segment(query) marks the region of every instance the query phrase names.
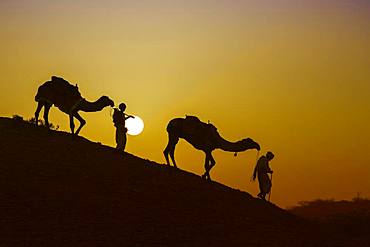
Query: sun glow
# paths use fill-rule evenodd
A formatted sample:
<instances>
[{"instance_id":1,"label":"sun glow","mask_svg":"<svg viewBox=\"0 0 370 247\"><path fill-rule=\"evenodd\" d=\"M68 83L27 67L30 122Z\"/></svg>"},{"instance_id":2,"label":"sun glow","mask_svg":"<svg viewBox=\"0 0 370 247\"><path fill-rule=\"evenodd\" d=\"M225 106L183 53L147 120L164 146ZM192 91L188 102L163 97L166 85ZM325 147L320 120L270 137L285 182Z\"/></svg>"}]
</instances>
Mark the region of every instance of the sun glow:
<instances>
[{"instance_id":1,"label":"sun glow","mask_svg":"<svg viewBox=\"0 0 370 247\"><path fill-rule=\"evenodd\" d=\"M125 121L125 124L128 130L127 134L128 133L130 135L138 135L142 132L144 128L144 124L143 120L139 117L138 116L134 116L134 118L130 118Z\"/></svg>"}]
</instances>

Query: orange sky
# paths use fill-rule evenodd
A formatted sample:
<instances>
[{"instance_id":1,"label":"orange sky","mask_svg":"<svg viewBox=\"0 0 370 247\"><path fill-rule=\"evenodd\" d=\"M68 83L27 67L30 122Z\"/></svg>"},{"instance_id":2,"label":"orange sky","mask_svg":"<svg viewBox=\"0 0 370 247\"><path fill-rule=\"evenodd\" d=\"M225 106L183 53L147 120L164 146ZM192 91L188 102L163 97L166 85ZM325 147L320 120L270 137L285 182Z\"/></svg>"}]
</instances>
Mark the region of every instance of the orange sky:
<instances>
[{"instance_id":1,"label":"orange sky","mask_svg":"<svg viewBox=\"0 0 370 247\"><path fill-rule=\"evenodd\" d=\"M263 151L272 150L276 155L270 166L275 170L272 200L282 206L294 205L298 201L320 198L350 199L358 193L370 197L370 48L370 5L364 1L327 1L324 5L318 1L240 1L139 1L80 1L1 1L0 6L0 116L17 114L31 118L37 104L33 100L38 86L53 75L59 75L73 83L78 83L82 96L93 101L103 94L112 97L118 103L124 101L127 105L127 112L138 115L145 121L145 130L141 135L128 138L127 151L141 157L164 163L162 153L167 141L166 125L170 118L196 114L203 121L211 121L225 138L232 141L250 137L259 142ZM214 179L229 186L256 194L258 185L249 181L256 157L256 151L241 152L236 159L231 152L214 151L217 163L211 174ZM108 109L98 113L81 113L88 122L80 134L84 137L114 146L114 129ZM183 141L177 146L176 157L180 168L198 174L203 174L203 154ZM50 121L68 131L68 117L53 107L50 114Z\"/></svg>"}]
</instances>

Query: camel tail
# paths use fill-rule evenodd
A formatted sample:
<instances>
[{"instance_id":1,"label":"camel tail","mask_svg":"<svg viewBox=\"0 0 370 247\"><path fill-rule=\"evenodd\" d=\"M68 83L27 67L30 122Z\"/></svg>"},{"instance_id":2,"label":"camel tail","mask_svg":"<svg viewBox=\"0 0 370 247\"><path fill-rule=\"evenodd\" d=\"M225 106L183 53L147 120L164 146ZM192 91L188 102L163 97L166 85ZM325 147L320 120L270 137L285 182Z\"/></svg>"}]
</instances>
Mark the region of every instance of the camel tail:
<instances>
[{"instance_id":1,"label":"camel tail","mask_svg":"<svg viewBox=\"0 0 370 247\"><path fill-rule=\"evenodd\" d=\"M37 93L34 98L35 101L38 102L40 101L40 96L38 92Z\"/></svg>"},{"instance_id":2,"label":"camel tail","mask_svg":"<svg viewBox=\"0 0 370 247\"><path fill-rule=\"evenodd\" d=\"M169 132L172 132L178 123L179 119L173 119L171 120L170 120L168 124L166 129L168 133Z\"/></svg>"},{"instance_id":3,"label":"camel tail","mask_svg":"<svg viewBox=\"0 0 370 247\"><path fill-rule=\"evenodd\" d=\"M42 90L43 92L42 87L41 85L38 89L37 94L36 94L34 99L35 99L36 102L38 102L42 100L42 98L45 98L41 95L43 95Z\"/></svg>"},{"instance_id":4,"label":"camel tail","mask_svg":"<svg viewBox=\"0 0 370 247\"><path fill-rule=\"evenodd\" d=\"M171 121L170 121L167 126L166 128L167 132L170 132L173 127L173 124L171 124Z\"/></svg>"},{"instance_id":5,"label":"camel tail","mask_svg":"<svg viewBox=\"0 0 370 247\"><path fill-rule=\"evenodd\" d=\"M35 96L35 101L37 102L47 99L46 95L47 95L48 88L50 88L50 86L51 82L49 81L48 81L44 83L40 86L39 87Z\"/></svg>"},{"instance_id":6,"label":"camel tail","mask_svg":"<svg viewBox=\"0 0 370 247\"><path fill-rule=\"evenodd\" d=\"M34 98L35 101L38 102L40 101L40 94L38 89L37 93Z\"/></svg>"}]
</instances>

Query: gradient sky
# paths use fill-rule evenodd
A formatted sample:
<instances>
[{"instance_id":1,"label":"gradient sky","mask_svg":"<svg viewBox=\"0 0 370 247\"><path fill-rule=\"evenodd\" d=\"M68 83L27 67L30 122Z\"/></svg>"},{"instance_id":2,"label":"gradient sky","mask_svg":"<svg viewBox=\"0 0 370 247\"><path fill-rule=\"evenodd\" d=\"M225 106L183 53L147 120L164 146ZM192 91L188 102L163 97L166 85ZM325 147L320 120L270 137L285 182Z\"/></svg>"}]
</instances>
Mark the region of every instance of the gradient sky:
<instances>
[{"instance_id":1,"label":"gradient sky","mask_svg":"<svg viewBox=\"0 0 370 247\"><path fill-rule=\"evenodd\" d=\"M95 100L102 95L108 95L117 103L126 102L128 113L138 115L145 121L145 130L141 135L128 138L127 152L164 164L162 152L167 142L166 124L171 118L194 114L204 121L212 121L223 137L232 142L249 136L262 145L262 153L272 149L276 157L270 164L275 173L271 200L283 207L294 205L299 201L320 198L351 199L359 193L370 198L370 2L365 0L347 1L342 0L314 1L239 1L221 0L173 1L30 1L1 0L0 5L0 116L18 114L31 119L36 106L34 99L37 87L54 75L61 76L72 83L78 83L82 95L89 100ZM259 185L249 182L256 158L256 151L241 152L236 159L231 152L215 151L214 156L217 162L211 173L216 181L255 195ZM114 146L114 129L108 108L99 113L81 113L88 122L80 134L91 140ZM203 174L204 155L182 140L175 150L179 168L198 174ZM68 116L53 108L50 114L50 121L68 131Z\"/></svg>"}]
</instances>

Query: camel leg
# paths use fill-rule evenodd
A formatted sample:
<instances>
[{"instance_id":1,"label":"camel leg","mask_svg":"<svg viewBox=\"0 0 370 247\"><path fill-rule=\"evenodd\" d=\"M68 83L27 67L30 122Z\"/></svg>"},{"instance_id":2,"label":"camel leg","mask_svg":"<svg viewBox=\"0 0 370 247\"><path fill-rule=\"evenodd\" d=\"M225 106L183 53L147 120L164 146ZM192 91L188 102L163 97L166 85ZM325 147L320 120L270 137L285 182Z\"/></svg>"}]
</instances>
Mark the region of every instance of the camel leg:
<instances>
[{"instance_id":1,"label":"camel leg","mask_svg":"<svg viewBox=\"0 0 370 247\"><path fill-rule=\"evenodd\" d=\"M44 106L44 118L45 126L48 128L50 128L48 117L50 108L51 108L52 104L46 102Z\"/></svg>"},{"instance_id":2,"label":"camel leg","mask_svg":"<svg viewBox=\"0 0 370 247\"><path fill-rule=\"evenodd\" d=\"M174 155L175 149L175 147L172 147L174 148L170 150L170 156L172 161L175 168L177 168L177 166Z\"/></svg>"},{"instance_id":3,"label":"camel leg","mask_svg":"<svg viewBox=\"0 0 370 247\"><path fill-rule=\"evenodd\" d=\"M206 153L205 164L205 172L202 176L202 178L204 178L210 181L211 181L211 178L209 173L212 168L216 163L211 153Z\"/></svg>"},{"instance_id":4,"label":"camel leg","mask_svg":"<svg viewBox=\"0 0 370 247\"><path fill-rule=\"evenodd\" d=\"M44 102L39 101L37 107L36 111L35 112L35 123L37 127L38 123L39 114L43 106L44 106Z\"/></svg>"},{"instance_id":5,"label":"camel leg","mask_svg":"<svg viewBox=\"0 0 370 247\"><path fill-rule=\"evenodd\" d=\"M71 133L74 134L74 130L75 126L73 116L74 118L73 114L69 114L70 121L70 125Z\"/></svg>"},{"instance_id":6,"label":"camel leg","mask_svg":"<svg viewBox=\"0 0 370 247\"><path fill-rule=\"evenodd\" d=\"M171 142L171 137L169 133L168 135L168 143L166 147L163 152L164 156L166 160L167 165L169 165L170 167L169 156L170 149L174 148L172 147L173 145Z\"/></svg>"},{"instance_id":7,"label":"camel leg","mask_svg":"<svg viewBox=\"0 0 370 247\"><path fill-rule=\"evenodd\" d=\"M80 124L75 134L78 135L83 126L86 124L86 121L80 116L78 112L76 112L75 114L74 112L74 117L75 117L79 120Z\"/></svg>"},{"instance_id":8,"label":"camel leg","mask_svg":"<svg viewBox=\"0 0 370 247\"><path fill-rule=\"evenodd\" d=\"M210 154L206 153L204 166L205 170L205 172L202 176L202 178L207 179L209 178L209 172L208 174L210 159L209 160L209 155Z\"/></svg>"},{"instance_id":9,"label":"camel leg","mask_svg":"<svg viewBox=\"0 0 370 247\"><path fill-rule=\"evenodd\" d=\"M166 164L170 166L169 157L169 152L170 146L169 148L169 143L168 143L164 151L163 152L164 156L166 160Z\"/></svg>"},{"instance_id":10,"label":"camel leg","mask_svg":"<svg viewBox=\"0 0 370 247\"><path fill-rule=\"evenodd\" d=\"M211 169L215 166L216 163L211 153L209 155L209 159L210 161L208 170L207 175L208 173L208 179L211 180L210 174L209 174Z\"/></svg>"},{"instance_id":11,"label":"camel leg","mask_svg":"<svg viewBox=\"0 0 370 247\"><path fill-rule=\"evenodd\" d=\"M169 138L168 143L164 151L163 152L164 155L168 166L169 164L170 166L169 158L169 154L175 167L177 168L177 167L174 155L175 147L178 142L179 138L170 134L168 136Z\"/></svg>"}]
</instances>

